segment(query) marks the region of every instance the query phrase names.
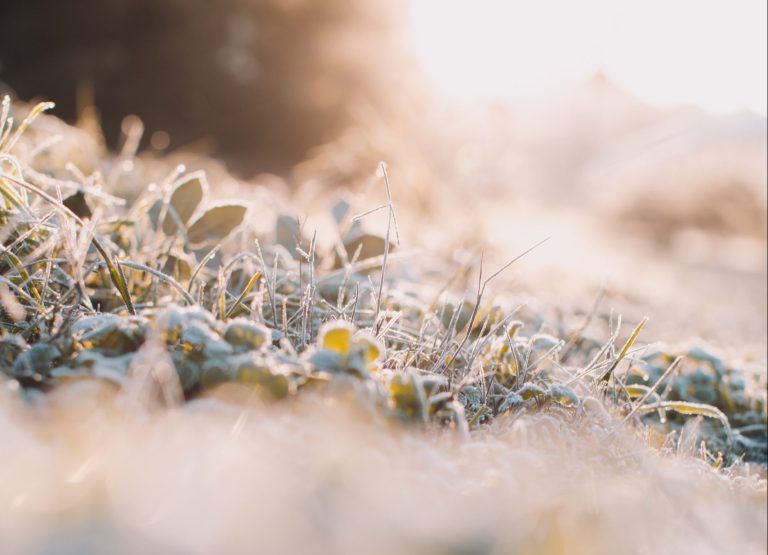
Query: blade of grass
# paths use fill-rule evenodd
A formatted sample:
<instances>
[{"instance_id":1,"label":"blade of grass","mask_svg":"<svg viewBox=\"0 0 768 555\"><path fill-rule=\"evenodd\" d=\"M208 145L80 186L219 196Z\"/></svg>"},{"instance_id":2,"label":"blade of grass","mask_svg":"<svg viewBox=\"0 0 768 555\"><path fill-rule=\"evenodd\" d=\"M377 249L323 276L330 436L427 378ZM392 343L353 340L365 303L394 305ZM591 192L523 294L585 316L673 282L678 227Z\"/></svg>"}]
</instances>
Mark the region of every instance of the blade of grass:
<instances>
[{"instance_id":1,"label":"blade of grass","mask_svg":"<svg viewBox=\"0 0 768 555\"><path fill-rule=\"evenodd\" d=\"M32 109L28 115L22 122L10 138L5 142L0 145L0 151L7 152L13 149L13 148L21 136L35 119L42 113L55 107L55 103L51 102L40 102Z\"/></svg>"},{"instance_id":2,"label":"blade of grass","mask_svg":"<svg viewBox=\"0 0 768 555\"><path fill-rule=\"evenodd\" d=\"M191 293L194 282L197 276L204 266L213 258L220 248L222 244L218 244L210 250L200 262L196 266L193 271L189 280L187 288L187 292Z\"/></svg>"},{"instance_id":3,"label":"blade of grass","mask_svg":"<svg viewBox=\"0 0 768 555\"><path fill-rule=\"evenodd\" d=\"M94 246L106 264L112 281L120 294L126 306L131 314L135 316L135 310L125 285L120 278L120 274L114 265L108 252L92 231L90 231L91 241ZM0 178L12 181L22 188L34 193L53 205L58 210L66 216L72 219L80 226L85 229L89 229L83 221L77 215L64 205L48 194L36 187L22 180L6 174L0 174Z\"/></svg>"},{"instance_id":4,"label":"blade of grass","mask_svg":"<svg viewBox=\"0 0 768 555\"><path fill-rule=\"evenodd\" d=\"M664 380L669 376L677 369L684 357L685 356L678 356L670 365L655 383L652 387L648 388L644 395L636 402L631 410L613 430L609 433L609 437L619 429L637 413L637 411L641 409L646 402L655 392Z\"/></svg>"},{"instance_id":5,"label":"blade of grass","mask_svg":"<svg viewBox=\"0 0 768 555\"><path fill-rule=\"evenodd\" d=\"M261 276L263 272L257 270L252 276L241 293L238 297L234 303L226 312L224 316L225 320L229 318L232 314L241 304L244 299L250 292L253 288L255 284Z\"/></svg>"},{"instance_id":6,"label":"blade of grass","mask_svg":"<svg viewBox=\"0 0 768 555\"><path fill-rule=\"evenodd\" d=\"M136 311L132 301L126 278L122 270L121 264L117 256L114 256L114 265L115 275L112 276L113 282L115 282L125 302L130 314L135 315ZM112 273L112 268L110 268L110 273Z\"/></svg>"},{"instance_id":7,"label":"blade of grass","mask_svg":"<svg viewBox=\"0 0 768 555\"><path fill-rule=\"evenodd\" d=\"M617 358L605 373L598 379L598 383L604 383L608 381L618 365L625 357L649 319L648 317L644 317L636 327L624 345Z\"/></svg>"}]
</instances>

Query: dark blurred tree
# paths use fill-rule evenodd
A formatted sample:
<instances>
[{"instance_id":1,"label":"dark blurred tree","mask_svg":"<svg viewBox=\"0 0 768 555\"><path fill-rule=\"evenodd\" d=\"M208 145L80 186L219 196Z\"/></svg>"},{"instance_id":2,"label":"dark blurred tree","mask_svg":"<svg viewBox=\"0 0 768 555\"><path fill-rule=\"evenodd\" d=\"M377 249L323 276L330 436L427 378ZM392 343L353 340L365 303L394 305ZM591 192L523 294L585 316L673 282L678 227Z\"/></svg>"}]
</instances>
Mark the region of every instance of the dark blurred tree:
<instances>
[{"instance_id":1,"label":"dark blurred tree","mask_svg":"<svg viewBox=\"0 0 768 555\"><path fill-rule=\"evenodd\" d=\"M172 147L206 139L213 147L212 154L223 157L234 169L246 173L265 171L282 172L303 157L308 149L340 133L349 122L351 108L360 103L385 111L391 107L392 91L405 60L398 38L405 9L404 0L377 2L359 0L6 0L0 7L0 80L7 82L21 99L44 98L57 101L57 114L71 121L77 116L77 90L92 90L107 139L114 144L124 115L135 114L145 121L148 136L157 129L170 133Z\"/></svg>"}]
</instances>

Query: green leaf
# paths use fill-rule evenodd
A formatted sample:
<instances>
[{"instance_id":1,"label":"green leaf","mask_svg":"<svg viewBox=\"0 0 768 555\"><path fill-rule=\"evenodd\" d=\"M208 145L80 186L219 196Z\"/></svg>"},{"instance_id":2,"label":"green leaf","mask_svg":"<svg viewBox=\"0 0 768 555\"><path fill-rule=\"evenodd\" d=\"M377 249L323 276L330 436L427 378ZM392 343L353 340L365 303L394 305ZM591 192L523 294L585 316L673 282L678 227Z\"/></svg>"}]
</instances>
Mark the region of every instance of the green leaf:
<instances>
[{"instance_id":1,"label":"green leaf","mask_svg":"<svg viewBox=\"0 0 768 555\"><path fill-rule=\"evenodd\" d=\"M54 366L54 361L61 356L61 352L53 345L46 343L37 343L27 350L18 355L12 367L11 374L17 377L31 377L37 374L47 375Z\"/></svg>"},{"instance_id":2,"label":"green leaf","mask_svg":"<svg viewBox=\"0 0 768 555\"><path fill-rule=\"evenodd\" d=\"M579 403L579 397L573 390L564 385L558 384L554 384L549 386L549 393L553 399L562 405L569 406L577 406Z\"/></svg>"},{"instance_id":3,"label":"green leaf","mask_svg":"<svg viewBox=\"0 0 768 555\"><path fill-rule=\"evenodd\" d=\"M368 365L385 357L385 348L382 342L370 335L366 334L361 334L353 337L353 346L356 351L361 351L365 362Z\"/></svg>"},{"instance_id":4,"label":"green leaf","mask_svg":"<svg viewBox=\"0 0 768 555\"><path fill-rule=\"evenodd\" d=\"M344 361L342 355L335 351L327 349L320 349L311 355L308 360L317 370L331 372L336 372L341 371L344 364Z\"/></svg>"},{"instance_id":5,"label":"green leaf","mask_svg":"<svg viewBox=\"0 0 768 555\"><path fill-rule=\"evenodd\" d=\"M144 341L145 333L145 325L123 318L105 319L101 324L83 333L79 340L80 345L87 350L95 349L107 356L115 356L135 352ZM94 317L88 320L98 322L98 317Z\"/></svg>"},{"instance_id":6,"label":"green leaf","mask_svg":"<svg viewBox=\"0 0 768 555\"><path fill-rule=\"evenodd\" d=\"M297 243L301 238L300 236L301 232L299 223L296 217L289 214L280 214L277 219L275 229L276 237L276 242L286 248L292 256L295 256Z\"/></svg>"},{"instance_id":7,"label":"green leaf","mask_svg":"<svg viewBox=\"0 0 768 555\"><path fill-rule=\"evenodd\" d=\"M257 360L247 360L238 367L236 378L237 383L249 385L258 391L265 394L270 398L275 399L282 399L289 395L295 388L286 375L271 371L269 367Z\"/></svg>"},{"instance_id":8,"label":"green leaf","mask_svg":"<svg viewBox=\"0 0 768 555\"><path fill-rule=\"evenodd\" d=\"M204 178L202 174L187 176L187 180L178 184L171 195L170 201L170 205L175 213L176 219L173 214L168 213L163 222L163 232L167 235L172 235L176 233L178 229L176 218L183 224L187 223L202 200L205 189L203 183Z\"/></svg>"},{"instance_id":9,"label":"green leaf","mask_svg":"<svg viewBox=\"0 0 768 555\"><path fill-rule=\"evenodd\" d=\"M267 346L271 341L272 334L270 329L265 326L250 321L244 318L238 318L229 323L224 334L224 339L231 345L237 348L242 348L246 350L253 350L260 349Z\"/></svg>"},{"instance_id":10,"label":"green leaf","mask_svg":"<svg viewBox=\"0 0 768 555\"><path fill-rule=\"evenodd\" d=\"M188 230L188 238L191 243L196 244L211 241L220 241L225 238L236 228L241 224L245 216L247 210L245 206L239 205L222 205L210 209L206 212L198 219L191 224Z\"/></svg>"},{"instance_id":11,"label":"green leaf","mask_svg":"<svg viewBox=\"0 0 768 555\"><path fill-rule=\"evenodd\" d=\"M545 351L548 351L555 348L560 344L560 340L553 336L548 334L538 334L533 336L531 340L534 349Z\"/></svg>"},{"instance_id":12,"label":"green leaf","mask_svg":"<svg viewBox=\"0 0 768 555\"><path fill-rule=\"evenodd\" d=\"M3 336L0 336L0 369L4 370L10 368L17 357L23 352L30 348L24 340L24 339L17 335L7 335Z\"/></svg>"},{"instance_id":13,"label":"green leaf","mask_svg":"<svg viewBox=\"0 0 768 555\"><path fill-rule=\"evenodd\" d=\"M398 375L393 377L389 384L389 401L391 406L400 413L409 418L426 418L426 395L422 388L418 388L417 378L412 375Z\"/></svg>"},{"instance_id":14,"label":"green leaf","mask_svg":"<svg viewBox=\"0 0 768 555\"><path fill-rule=\"evenodd\" d=\"M524 384L518 391L514 392L525 400L533 398L537 398L546 396L547 392L541 387L533 383L528 383Z\"/></svg>"},{"instance_id":15,"label":"green leaf","mask_svg":"<svg viewBox=\"0 0 768 555\"><path fill-rule=\"evenodd\" d=\"M473 409L478 409L482 403L482 393L480 389L474 386L468 385L462 388L460 392L459 399L464 401L466 405Z\"/></svg>"},{"instance_id":16,"label":"green leaf","mask_svg":"<svg viewBox=\"0 0 768 555\"><path fill-rule=\"evenodd\" d=\"M125 382L134 353L129 353L118 356L109 356L95 350L84 350L79 352L77 356L72 363L73 368L61 367L52 372L52 377L76 376L83 372L86 372L119 385Z\"/></svg>"},{"instance_id":17,"label":"green leaf","mask_svg":"<svg viewBox=\"0 0 768 555\"><path fill-rule=\"evenodd\" d=\"M516 393L509 393L505 398L501 405L499 406L498 413L502 414L510 409L519 407L524 405L524 400L522 396Z\"/></svg>"},{"instance_id":18,"label":"green leaf","mask_svg":"<svg viewBox=\"0 0 768 555\"><path fill-rule=\"evenodd\" d=\"M455 319L455 332L461 332L469 324L475 305L470 301L466 300L458 307L452 303L448 302L439 308L439 312L442 322L447 330L450 326L452 321Z\"/></svg>"},{"instance_id":19,"label":"green leaf","mask_svg":"<svg viewBox=\"0 0 768 555\"><path fill-rule=\"evenodd\" d=\"M80 218L90 218L92 215L92 211L86 200L84 192L80 190L66 198L61 202Z\"/></svg>"},{"instance_id":20,"label":"green leaf","mask_svg":"<svg viewBox=\"0 0 768 555\"><path fill-rule=\"evenodd\" d=\"M695 346L689 350L687 354L688 358L708 364L721 376L725 371L725 365L721 359L701 346Z\"/></svg>"}]
</instances>

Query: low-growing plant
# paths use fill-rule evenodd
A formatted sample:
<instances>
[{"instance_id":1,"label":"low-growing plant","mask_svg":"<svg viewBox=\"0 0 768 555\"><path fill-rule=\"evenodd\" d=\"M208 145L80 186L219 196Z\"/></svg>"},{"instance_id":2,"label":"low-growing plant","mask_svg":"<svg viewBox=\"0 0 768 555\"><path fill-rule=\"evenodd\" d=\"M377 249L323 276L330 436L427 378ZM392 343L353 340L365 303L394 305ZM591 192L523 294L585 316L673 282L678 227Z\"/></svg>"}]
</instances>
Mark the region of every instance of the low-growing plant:
<instances>
[{"instance_id":1,"label":"low-growing plant","mask_svg":"<svg viewBox=\"0 0 768 555\"><path fill-rule=\"evenodd\" d=\"M526 412L548 412L567 420L589 418L597 398L614 416L600 421L607 437L631 422L643 422L666 434L679 434L685 417L698 415L708 418L701 455L717 467L746 459L765 463L766 407L763 382L729 365L701 346L682 352L636 346L646 320L636 323L625 341L620 320L612 321L605 341L583 336L585 327L546 326L541 316L485 298L488 284L519 257L484 278L482 259L465 270L478 269L478 284L472 300L454 297L447 286L435 285L428 293L409 294L409 279L392 270L392 262L402 253L393 202L386 167L381 168L387 203L352 217L349 204L331 209L340 235L330 248L304 237L300 224L286 213L275 216L274 235L257 237L251 221L264 215L241 201L213 203L205 174L174 167L163 181L140 188L128 203L95 169L90 176L72 168L68 180L34 170L34 155L18 155L25 131L52 104L41 103L19 124L14 123L8 98L4 99L0 123L0 368L25 391L45 391L63 380L93 377L124 385L131 379L142 349L151 344L165 352L175 371L178 386L186 399L205 395L225 383L238 383L268 401L289 398L322 383L347 380L362 382L391 416L415 423L453 427L465 434L503 417L511 420ZM387 230L381 236L365 228L365 217L378 210L387 210ZM104 156L105 169L127 161Z\"/></svg>"}]
</instances>

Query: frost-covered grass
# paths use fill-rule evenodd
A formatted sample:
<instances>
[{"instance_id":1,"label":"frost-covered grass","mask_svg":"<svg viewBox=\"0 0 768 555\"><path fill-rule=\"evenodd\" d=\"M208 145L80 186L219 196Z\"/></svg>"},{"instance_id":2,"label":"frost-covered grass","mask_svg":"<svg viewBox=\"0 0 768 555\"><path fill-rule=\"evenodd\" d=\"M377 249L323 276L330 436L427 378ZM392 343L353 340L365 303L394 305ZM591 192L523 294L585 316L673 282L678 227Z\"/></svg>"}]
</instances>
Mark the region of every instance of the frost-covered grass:
<instances>
[{"instance_id":1,"label":"frost-covered grass","mask_svg":"<svg viewBox=\"0 0 768 555\"><path fill-rule=\"evenodd\" d=\"M60 386L49 394L46 406L33 415L4 396L0 416L4 456L0 466L6 479L1 484L0 532L4 553L355 553L391 554L522 553L562 554L583 553L763 553L765 545L765 483L739 469L718 473L698 458L683 453L660 456L645 434L620 434L604 440L602 425L584 417L572 422L540 413L503 417L463 438L443 428L404 427L381 418L380 412L354 400L361 394L353 388L336 390L333 398L319 392L306 392L291 403L248 405L195 400L179 408L150 415L114 402L115 389L105 382L88 380Z\"/></svg>"},{"instance_id":2,"label":"frost-covered grass","mask_svg":"<svg viewBox=\"0 0 768 555\"><path fill-rule=\"evenodd\" d=\"M193 161L189 171L172 159L137 153L141 124L128 125L121 152L109 154L95 135L38 114L50 106L40 105L20 126L5 99L0 129L1 321L0 354L4 445L2 503L8 551L65 553L119 543L129 552L247 552L580 553L634 551L760 552L765 542L765 483L757 477L766 461L765 373L730 364L701 344L677 350L645 346L644 320L627 323L596 305L577 317L553 319L528 307L508 292L489 296L489 286L525 253L496 268L487 268L481 255L457 267L444 260L426 268L401 240L393 189L383 164L375 181L382 203L339 197L320 208L295 206L303 191L239 183L209 161ZM313 212L318 232L306 224L302 211ZM370 222L383 216L381 230Z\"/></svg>"}]
</instances>

